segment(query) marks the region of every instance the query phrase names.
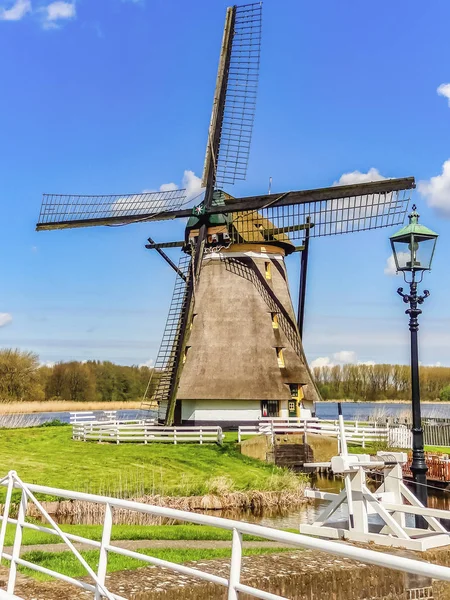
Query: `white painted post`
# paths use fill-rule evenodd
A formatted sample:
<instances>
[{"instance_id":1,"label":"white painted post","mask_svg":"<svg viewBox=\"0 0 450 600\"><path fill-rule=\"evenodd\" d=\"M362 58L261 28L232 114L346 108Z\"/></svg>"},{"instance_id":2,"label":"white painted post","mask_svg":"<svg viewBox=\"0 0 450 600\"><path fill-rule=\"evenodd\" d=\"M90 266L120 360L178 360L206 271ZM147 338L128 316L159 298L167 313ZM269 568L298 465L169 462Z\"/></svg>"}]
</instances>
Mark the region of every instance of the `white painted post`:
<instances>
[{"instance_id":1,"label":"white painted post","mask_svg":"<svg viewBox=\"0 0 450 600\"><path fill-rule=\"evenodd\" d=\"M228 600L239 600L239 592L235 588L236 584L240 583L241 566L242 556L242 534L237 529L233 529L231 562L228 591Z\"/></svg>"},{"instance_id":2,"label":"white painted post","mask_svg":"<svg viewBox=\"0 0 450 600\"><path fill-rule=\"evenodd\" d=\"M7 593L14 594L17 571L17 559L19 559L21 547L23 530L23 523L25 522L27 507L27 496L25 490L22 489L22 492L17 521L15 536L10 567L7 588Z\"/></svg>"},{"instance_id":3,"label":"white painted post","mask_svg":"<svg viewBox=\"0 0 450 600\"><path fill-rule=\"evenodd\" d=\"M202 429L200 427L199 437L200 435L200 445L204 444L203 443Z\"/></svg>"},{"instance_id":4,"label":"white painted post","mask_svg":"<svg viewBox=\"0 0 450 600\"><path fill-rule=\"evenodd\" d=\"M12 475L10 472L8 480L8 484L5 502L4 507L3 517L0 534L0 563L1 563L4 545L6 530L8 523L12 493L14 484L14 480Z\"/></svg>"},{"instance_id":5,"label":"white painted post","mask_svg":"<svg viewBox=\"0 0 450 600\"><path fill-rule=\"evenodd\" d=\"M364 450L365 446L365 430L363 427L362 432L362 447Z\"/></svg>"},{"instance_id":6,"label":"white painted post","mask_svg":"<svg viewBox=\"0 0 450 600\"><path fill-rule=\"evenodd\" d=\"M241 428L239 425L238 432L238 443L241 443Z\"/></svg>"},{"instance_id":7,"label":"white painted post","mask_svg":"<svg viewBox=\"0 0 450 600\"><path fill-rule=\"evenodd\" d=\"M177 444L176 429L174 429L173 432L174 445L176 445Z\"/></svg>"},{"instance_id":8,"label":"white painted post","mask_svg":"<svg viewBox=\"0 0 450 600\"><path fill-rule=\"evenodd\" d=\"M98 584L99 583L104 586L106 578L107 569L108 553L106 548L110 543L111 539L112 521L113 513L111 505L108 502L105 506L105 513L99 559L97 575L98 579L95 592L95 600L102 600L103 595Z\"/></svg>"}]
</instances>

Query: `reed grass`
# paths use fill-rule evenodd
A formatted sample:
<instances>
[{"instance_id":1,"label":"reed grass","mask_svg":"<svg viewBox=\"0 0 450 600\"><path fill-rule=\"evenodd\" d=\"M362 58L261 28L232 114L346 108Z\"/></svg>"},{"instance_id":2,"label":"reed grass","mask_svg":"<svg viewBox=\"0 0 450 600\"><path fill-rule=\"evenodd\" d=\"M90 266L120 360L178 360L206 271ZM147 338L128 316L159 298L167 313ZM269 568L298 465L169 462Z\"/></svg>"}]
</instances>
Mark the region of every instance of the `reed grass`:
<instances>
[{"instance_id":1,"label":"reed grass","mask_svg":"<svg viewBox=\"0 0 450 600\"><path fill-rule=\"evenodd\" d=\"M5 429L11 429L24 428L35 427L39 425L40 421L37 416L31 417L26 414L14 414L0 413L0 428Z\"/></svg>"},{"instance_id":2,"label":"reed grass","mask_svg":"<svg viewBox=\"0 0 450 600\"><path fill-rule=\"evenodd\" d=\"M41 401L39 402L22 402L0 403L0 415L7 414L26 413L51 412L78 411L111 410L132 409L139 409L141 404L140 401L88 402L60 401Z\"/></svg>"}]
</instances>

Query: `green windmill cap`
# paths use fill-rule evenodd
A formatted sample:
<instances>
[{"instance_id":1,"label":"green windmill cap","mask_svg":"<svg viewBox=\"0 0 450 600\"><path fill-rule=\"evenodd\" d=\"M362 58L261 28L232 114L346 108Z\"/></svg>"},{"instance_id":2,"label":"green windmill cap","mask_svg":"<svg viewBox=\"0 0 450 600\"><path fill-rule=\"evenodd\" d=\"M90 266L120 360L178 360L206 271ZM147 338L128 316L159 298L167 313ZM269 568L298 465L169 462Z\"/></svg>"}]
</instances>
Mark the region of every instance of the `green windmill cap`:
<instances>
[{"instance_id":1,"label":"green windmill cap","mask_svg":"<svg viewBox=\"0 0 450 600\"><path fill-rule=\"evenodd\" d=\"M409 216L409 224L401 229L390 237L391 240L393 240L407 236L413 235L418 236L422 236L438 238L438 234L433 231L427 227L423 225L418 222L420 215L418 214L416 205L412 205L412 212Z\"/></svg>"},{"instance_id":2,"label":"green windmill cap","mask_svg":"<svg viewBox=\"0 0 450 600\"><path fill-rule=\"evenodd\" d=\"M209 216L208 221L209 225L227 225L229 220L225 214L213 214ZM215 190L213 197L212 206L222 206L226 207L225 202L225 193L221 190ZM189 219L187 225L187 229L192 229L198 227L199 219L195 212L193 210L193 215ZM200 215L204 213L200 210Z\"/></svg>"}]
</instances>

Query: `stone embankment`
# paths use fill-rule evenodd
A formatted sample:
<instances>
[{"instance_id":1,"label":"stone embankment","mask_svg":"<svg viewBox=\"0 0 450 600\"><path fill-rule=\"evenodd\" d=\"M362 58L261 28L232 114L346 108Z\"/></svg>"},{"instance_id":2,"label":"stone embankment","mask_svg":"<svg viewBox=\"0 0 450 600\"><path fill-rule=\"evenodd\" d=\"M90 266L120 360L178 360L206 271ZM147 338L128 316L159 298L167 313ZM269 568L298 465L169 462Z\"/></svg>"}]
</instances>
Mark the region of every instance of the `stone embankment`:
<instances>
[{"instance_id":1,"label":"stone embankment","mask_svg":"<svg viewBox=\"0 0 450 600\"><path fill-rule=\"evenodd\" d=\"M243 557L241 579L243 583L295 600L414 600L418 599L437 600L450 600L450 584L435 582L433 588L431 580L364 564L312 551L289 551L279 554ZM111 573L107 578L107 585L110 590L130 600L226 600L227 591L219 586L205 583L200 580L176 574L165 569L154 567L145 567L134 571ZM16 592L22 597L37 600L71 600L89 598L93 596L61 582L51 583L33 582L21 576ZM229 560L210 560L187 563L193 567L228 578ZM443 549L416 556L408 551L407 555L443 564L450 562L450 549ZM246 595L241 595L242 600L252 600Z\"/></svg>"}]
</instances>

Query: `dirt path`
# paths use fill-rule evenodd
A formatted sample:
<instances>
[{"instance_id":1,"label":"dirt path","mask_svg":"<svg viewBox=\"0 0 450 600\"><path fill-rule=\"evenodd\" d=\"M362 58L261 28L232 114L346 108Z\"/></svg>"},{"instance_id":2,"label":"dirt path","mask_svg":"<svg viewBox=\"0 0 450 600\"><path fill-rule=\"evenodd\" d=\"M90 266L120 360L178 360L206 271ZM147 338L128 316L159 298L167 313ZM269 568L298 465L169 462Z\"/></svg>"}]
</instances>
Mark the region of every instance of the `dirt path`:
<instances>
[{"instance_id":1,"label":"dirt path","mask_svg":"<svg viewBox=\"0 0 450 600\"><path fill-rule=\"evenodd\" d=\"M231 549L231 541L201 540L118 540L112 542L112 545L122 548L131 550L148 549L208 549L227 548ZM66 544L62 543L56 543L54 544L42 544L22 546L21 551L21 555L27 552L35 551L54 552L70 551ZM267 541L249 541L244 543L244 547L249 548L270 548L291 547L284 544ZM74 546L79 550L91 550L96 548L88 544L74 542ZM4 552L10 554L12 551L12 547L5 547Z\"/></svg>"}]
</instances>

